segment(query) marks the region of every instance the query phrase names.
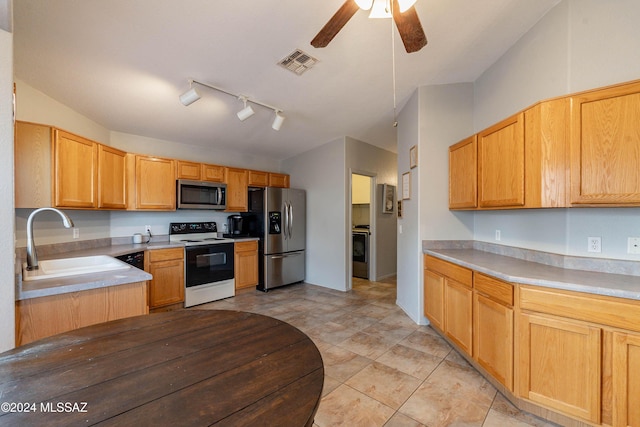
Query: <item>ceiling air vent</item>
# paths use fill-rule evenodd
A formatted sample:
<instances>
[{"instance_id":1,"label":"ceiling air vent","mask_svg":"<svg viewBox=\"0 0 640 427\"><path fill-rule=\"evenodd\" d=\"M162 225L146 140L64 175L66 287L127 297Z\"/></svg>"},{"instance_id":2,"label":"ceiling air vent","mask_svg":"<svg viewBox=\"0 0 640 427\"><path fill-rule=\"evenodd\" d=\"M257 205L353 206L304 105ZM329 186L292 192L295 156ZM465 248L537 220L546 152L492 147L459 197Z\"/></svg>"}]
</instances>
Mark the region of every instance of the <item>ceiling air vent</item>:
<instances>
[{"instance_id":1,"label":"ceiling air vent","mask_svg":"<svg viewBox=\"0 0 640 427\"><path fill-rule=\"evenodd\" d=\"M318 61L317 59L312 57L308 54L297 48L295 51L286 57L277 64L293 72L298 75L302 74L306 71L314 66Z\"/></svg>"}]
</instances>

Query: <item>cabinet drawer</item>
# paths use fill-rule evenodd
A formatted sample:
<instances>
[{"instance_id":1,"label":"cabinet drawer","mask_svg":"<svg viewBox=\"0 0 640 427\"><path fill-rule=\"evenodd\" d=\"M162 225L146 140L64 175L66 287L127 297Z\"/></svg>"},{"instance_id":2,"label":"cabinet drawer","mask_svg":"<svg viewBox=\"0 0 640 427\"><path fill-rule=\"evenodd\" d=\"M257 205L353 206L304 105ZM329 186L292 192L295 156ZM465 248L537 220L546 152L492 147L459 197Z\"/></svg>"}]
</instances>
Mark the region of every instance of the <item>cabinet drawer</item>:
<instances>
[{"instance_id":1,"label":"cabinet drawer","mask_svg":"<svg viewBox=\"0 0 640 427\"><path fill-rule=\"evenodd\" d=\"M473 275L472 270L451 263L429 255L425 255L424 264L427 269L441 274L471 288L473 285L472 279Z\"/></svg>"},{"instance_id":2,"label":"cabinet drawer","mask_svg":"<svg viewBox=\"0 0 640 427\"><path fill-rule=\"evenodd\" d=\"M523 286L520 286L520 305L521 309L551 314L635 331L640 331L640 302L636 301L604 296Z\"/></svg>"},{"instance_id":3,"label":"cabinet drawer","mask_svg":"<svg viewBox=\"0 0 640 427\"><path fill-rule=\"evenodd\" d=\"M238 252L253 251L257 251L258 249L258 241L244 241L240 242L235 242L235 251Z\"/></svg>"},{"instance_id":4,"label":"cabinet drawer","mask_svg":"<svg viewBox=\"0 0 640 427\"><path fill-rule=\"evenodd\" d=\"M481 273L476 273L474 277L474 288L479 292L481 292L497 301L505 304L511 306L513 305L513 285L503 281L485 275Z\"/></svg>"},{"instance_id":5,"label":"cabinet drawer","mask_svg":"<svg viewBox=\"0 0 640 427\"><path fill-rule=\"evenodd\" d=\"M157 262L169 260L180 259L184 258L184 248L173 248L171 249L152 250L148 251L149 258L149 262Z\"/></svg>"}]
</instances>

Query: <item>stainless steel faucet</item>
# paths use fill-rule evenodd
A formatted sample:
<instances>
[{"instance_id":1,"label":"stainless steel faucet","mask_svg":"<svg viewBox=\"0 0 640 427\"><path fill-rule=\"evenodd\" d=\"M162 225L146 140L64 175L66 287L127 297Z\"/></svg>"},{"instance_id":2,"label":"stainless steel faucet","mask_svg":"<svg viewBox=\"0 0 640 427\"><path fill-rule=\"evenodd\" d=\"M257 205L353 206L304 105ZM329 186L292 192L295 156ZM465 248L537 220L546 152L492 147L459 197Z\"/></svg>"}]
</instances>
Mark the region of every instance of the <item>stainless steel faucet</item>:
<instances>
[{"instance_id":1,"label":"stainless steel faucet","mask_svg":"<svg viewBox=\"0 0 640 427\"><path fill-rule=\"evenodd\" d=\"M74 226L73 221L63 212L55 208L45 207L34 210L29 216L27 222L27 270L29 271L38 269L38 259L33 237L33 219L36 214L42 211L53 211L57 213L62 217L64 228L70 228Z\"/></svg>"}]
</instances>

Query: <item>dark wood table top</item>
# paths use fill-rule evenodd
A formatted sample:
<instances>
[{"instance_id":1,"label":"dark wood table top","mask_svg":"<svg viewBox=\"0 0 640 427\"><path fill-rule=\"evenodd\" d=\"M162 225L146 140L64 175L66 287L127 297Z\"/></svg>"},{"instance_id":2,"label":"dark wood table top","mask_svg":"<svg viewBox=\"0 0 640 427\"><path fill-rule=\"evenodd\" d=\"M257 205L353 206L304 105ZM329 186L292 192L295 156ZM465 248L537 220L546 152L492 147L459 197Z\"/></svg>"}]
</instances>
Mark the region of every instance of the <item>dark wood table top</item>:
<instances>
[{"instance_id":1,"label":"dark wood table top","mask_svg":"<svg viewBox=\"0 0 640 427\"><path fill-rule=\"evenodd\" d=\"M128 318L83 328L40 340L0 355L0 426L86 426L90 425L159 426L197 426L204 425L237 426L311 426L320 400L324 378L323 363L318 349L305 334L285 322L253 313L219 310L183 310Z\"/></svg>"}]
</instances>

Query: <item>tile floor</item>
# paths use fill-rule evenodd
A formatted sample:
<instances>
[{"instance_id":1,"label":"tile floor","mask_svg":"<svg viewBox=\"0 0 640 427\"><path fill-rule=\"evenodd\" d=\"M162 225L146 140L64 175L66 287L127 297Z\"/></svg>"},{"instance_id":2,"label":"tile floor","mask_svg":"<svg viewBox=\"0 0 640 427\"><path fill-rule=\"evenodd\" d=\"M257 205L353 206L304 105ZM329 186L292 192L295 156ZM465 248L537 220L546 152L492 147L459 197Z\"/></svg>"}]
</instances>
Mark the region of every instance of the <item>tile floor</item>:
<instances>
[{"instance_id":1,"label":"tile floor","mask_svg":"<svg viewBox=\"0 0 640 427\"><path fill-rule=\"evenodd\" d=\"M315 418L315 427L343 426L383 426L388 427L411 426L494 426L498 427L521 426L550 426L554 425L518 410L510 403L454 350L428 326L417 325L395 304L396 294L395 279L382 282L372 282L354 278L352 291L346 293L308 284L298 284L276 289L266 293L253 290L241 291L233 298L198 306L197 309L230 309L254 312L283 320L297 327L311 337L321 352L325 367L325 380L322 399Z\"/></svg>"}]
</instances>

